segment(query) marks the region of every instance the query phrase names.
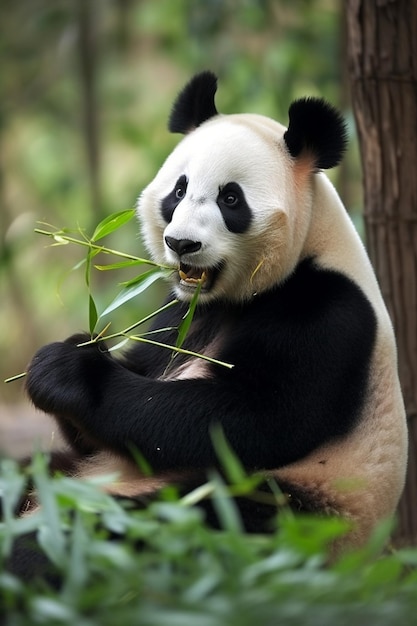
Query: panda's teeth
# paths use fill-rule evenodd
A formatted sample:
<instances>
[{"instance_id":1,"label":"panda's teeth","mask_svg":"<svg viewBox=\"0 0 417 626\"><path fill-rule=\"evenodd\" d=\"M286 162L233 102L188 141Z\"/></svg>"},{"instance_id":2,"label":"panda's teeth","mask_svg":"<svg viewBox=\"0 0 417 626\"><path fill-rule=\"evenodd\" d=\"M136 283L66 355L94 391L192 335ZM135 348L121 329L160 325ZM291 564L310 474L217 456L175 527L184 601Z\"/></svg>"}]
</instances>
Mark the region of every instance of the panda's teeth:
<instances>
[{"instance_id":1,"label":"panda's teeth","mask_svg":"<svg viewBox=\"0 0 417 626\"><path fill-rule=\"evenodd\" d=\"M195 285L200 283L204 284L207 280L207 274L205 270L202 270L200 276L196 271L191 268L186 274L180 267L179 272L179 276L182 281L188 284L195 284Z\"/></svg>"},{"instance_id":2,"label":"panda's teeth","mask_svg":"<svg viewBox=\"0 0 417 626\"><path fill-rule=\"evenodd\" d=\"M183 272L180 268L179 273L180 279L185 281L187 280L187 276L185 272Z\"/></svg>"}]
</instances>

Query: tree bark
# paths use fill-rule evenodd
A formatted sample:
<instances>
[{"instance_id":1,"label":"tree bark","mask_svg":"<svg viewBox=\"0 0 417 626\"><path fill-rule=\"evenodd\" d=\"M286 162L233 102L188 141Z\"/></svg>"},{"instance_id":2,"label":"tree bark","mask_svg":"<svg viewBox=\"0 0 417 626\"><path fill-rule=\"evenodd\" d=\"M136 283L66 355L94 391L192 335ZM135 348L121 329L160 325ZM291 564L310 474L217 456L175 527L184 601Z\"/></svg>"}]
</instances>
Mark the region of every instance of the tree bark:
<instances>
[{"instance_id":1,"label":"tree bark","mask_svg":"<svg viewBox=\"0 0 417 626\"><path fill-rule=\"evenodd\" d=\"M348 38L348 59L352 101L359 137L364 176L365 226L368 248L396 332L399 362L399 370L409 426L409 463L406 486L399 507L398 540L402 543L416 543L417 537L417 2L413 0L347 0L345 5Z\"/></svg>"}]
</instances>

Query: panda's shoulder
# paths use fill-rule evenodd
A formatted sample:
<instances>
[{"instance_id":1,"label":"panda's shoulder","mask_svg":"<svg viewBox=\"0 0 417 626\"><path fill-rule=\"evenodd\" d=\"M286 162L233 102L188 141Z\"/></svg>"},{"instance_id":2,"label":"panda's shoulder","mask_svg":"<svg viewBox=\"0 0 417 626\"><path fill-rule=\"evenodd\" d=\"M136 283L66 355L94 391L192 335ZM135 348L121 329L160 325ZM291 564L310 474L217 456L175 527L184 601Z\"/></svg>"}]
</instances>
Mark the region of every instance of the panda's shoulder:
<instances>
[{"instance_id":1,"label":"panda's shoulder","mask_svg":"<svg viewBox=\"0 0 417 626\"><path fill-rule=\"evenodd\" d=\"M362 289L351 277L335 269L321 266L314 258L307 258L300 262L289 277L280 284L273 286L268 292L253 298L253 304L248 308L247 315L248 323L256 326L261 329L262 327L275 328L275 332L281 334L284 329L297 329L297 333L303 329L308 333L312 329L323 329L328 333L339 333L342 327L346 337L357 331L371 337L375 335L376 319L374 308ZM261 319L263 326L258 326Z\"/></svg>"}]
</instances>

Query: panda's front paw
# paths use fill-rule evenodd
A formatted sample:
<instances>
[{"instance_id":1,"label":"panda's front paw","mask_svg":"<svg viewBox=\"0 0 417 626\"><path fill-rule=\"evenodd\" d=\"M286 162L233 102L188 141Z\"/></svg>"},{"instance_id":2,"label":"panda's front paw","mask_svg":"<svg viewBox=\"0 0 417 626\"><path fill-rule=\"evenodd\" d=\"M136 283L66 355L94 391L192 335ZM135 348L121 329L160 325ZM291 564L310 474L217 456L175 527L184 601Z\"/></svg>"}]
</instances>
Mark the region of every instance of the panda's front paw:
<instances>
[{"instance_id":1,"label":"panda's front paw","mask_svg":"<svg viewBox=\"0 0 417 626\"><path fill-rule=\"evenodd\" d=\"M51 343L43 347L36 353L28 367L26 386L27 391L34 405L47 413L51 413L79 421L88 412L99 406L108 375L112 365L112 360L102 343L93 343L85 346L79 345L90 340L90 336L78 334L71 337L64 342Z\"/></svg>"}]
</instances>

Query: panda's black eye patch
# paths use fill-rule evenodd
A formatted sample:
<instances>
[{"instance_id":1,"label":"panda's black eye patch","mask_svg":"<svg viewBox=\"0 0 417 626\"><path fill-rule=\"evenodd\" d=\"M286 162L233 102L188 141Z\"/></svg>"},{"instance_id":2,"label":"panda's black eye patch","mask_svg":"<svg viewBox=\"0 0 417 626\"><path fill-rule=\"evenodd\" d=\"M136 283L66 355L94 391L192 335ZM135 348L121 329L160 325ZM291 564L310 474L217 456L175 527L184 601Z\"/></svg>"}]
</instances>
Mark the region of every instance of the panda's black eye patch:
<instances>
[{"instance_id":1,"label":"panda's black eye patch","mask_svg":"<svg viewBox=\"0 0 417 626\"><path fill-rule=\"evenodd\" d=\"M230 182L219 189L219 193L217 199L217 204L227 227L231 232L238 233L242 233L246 231L251 223L252 213L250 208L247 202L243 191L239 184L235 182Z\"/></svg>"},{"instance_id":2,"label":"panda's black eye patch","mask_svg":"<svg viewBox=\"0 0 417 626\"><path fill-rule=\"evenodd\" d=\"M161 212L164 219L168 224L172 219L173 214L176 208L185 196L186 194L188 182L186 177L187 176L183 175L178 178L171 192L162 200L161 205Z\"/></svg>"}]
</instances>

